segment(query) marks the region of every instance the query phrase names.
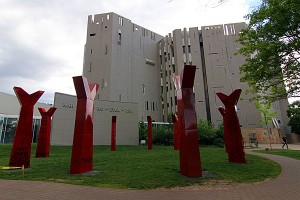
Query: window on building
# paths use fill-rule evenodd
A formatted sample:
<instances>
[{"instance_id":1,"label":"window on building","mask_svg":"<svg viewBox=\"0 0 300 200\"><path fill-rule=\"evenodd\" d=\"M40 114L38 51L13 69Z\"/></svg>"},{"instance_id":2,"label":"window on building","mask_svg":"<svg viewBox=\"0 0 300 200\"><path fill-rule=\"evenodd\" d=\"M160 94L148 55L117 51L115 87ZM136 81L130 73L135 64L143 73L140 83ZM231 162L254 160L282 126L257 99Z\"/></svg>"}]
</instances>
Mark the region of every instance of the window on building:
<instances>
[{"instance_id":1,"label":"window on building","mask_svg":"<svg viewBox=\"0 0 300 200\"><path fill-rule=\"evenodd\" d=\"M107 15L107 19L108 21L110 17L108 13Z\"/></svg>"},{"instance_id":2,"label":"window on building","mask_svg":"<svg viewBox=\"0 0 300 200\"><path fill-rule=\"evenodd\" d=\"M188 53L191 53L191 47L192 46L188 45Z\"/></svg>"},{"instance_id":3,"label":"window on building","mask_svg":"<svg viewBox=\"0 0 300 200\"><path fill-rule=\"evenodd\" d=\"M171 96L170 99L171 107L173 107L173 100Z\"/></svg>"},{"instance_id":4,"label":"window on building","mask_svg":"<svg viewBox=\"0 0 300 200\"><path fill-rule=\"evenodd\" d=\"M155 111L155 102L152 102L152 110Z\"/></svg>"},{"instance_id":5,"label":"window on building","mask_svg":"<svg viewBox=\"0 0 300 200\"><path fill-rule=\"evenodd\" d=\"M174 49L175 48L171 47L171 52L173 58L174 56Z\"/></svg>"},{"instance_id":6,"label":"window on building","mask_svg":"<svg viewBox=\"0 0 300 200\"><path fill-rule=\"evenodd\" d=\"M89 66L89 70L87 71L91 72L92 70L92 62L90 62Z\"/></svg>"},{"instance_id":7,"label":"window on building","mask_svg":"<svg viewBox=\"0 0 300 200\"><path fill-rule=\"evenodd\" d=\"M183 54L185 54L186 50L185 51L185 46L183 46Z\"/></svg>"},{"instance_id":8,"label":"window on building","mask_svg":"<svg viewBox=\"0 0 300 200\"><path fill-rule=\"evenodd\" d=\"M108 48L107 44L106 46L105 44L105 54L107 54Z\"/></svg>"},{"instance_id":9,"label":"window on building","mask_svg":"<svg viewBox=\"0 0 300 200\"><path fill-rule=\"evenodd\" d=\"M142 88L142 94L145 95L145 85L143 83Z\"/></svg>"},{"instance_id":10,"label":"window on building","mask_svg":"<svg viewBox=\"0 0 300 200\"><path fill-rule=\"evenodd\" d=\"M91 33L90 36L95 36L97 34L95 33Z\"/></svg>"},{"instance_id":11,"label":"window on building","mask_svg":"<svg viewBox=\"0 0 300 200\"><path fill-rule=\"evenodd\" d=\"M175 65L172 65L173 73L175 73Z\"/></svg>"},{"instance_id":12,"label":"window on building","mask_svg":"<svg viewBox=\"0 0 300 200\"><path fill-rule=\"evenodd\" d=\"M118 30L118 44L121 45L121 30Z\"/></svg>"},{"instance_id":13,"label":"window on building","mask_svg":"<svg viewBox=\"0 0 300 200\"><path fill-rule=\"evenodd\" d=\"M90 53L92 54L93 53L93 49L90 49Z\"/></svg>"},{"instance_id":14,"label":"window on building","mask_svg":"<svg viewBox=\"0 0 300 200\"><path fill-rule=\"evenodd\" d=\"M146 104L145 107L146 105L145 109L148 110L149 110L148 100L147 102L146 100Z\"/></svg>"},{"instance_id":15,"label":"window on building","mask_svg":"<svg viewBox=\"0 0 300 200\"><path fill-rule=\"evenodd\" d=\"M122 25L123 25L123 17L120 17L119 15L119 24Z\"/></svg>"},{"instance_id":16,"label":"window on building","mask_svg":"<svg viewBox=\"0 0 300 200\"><path fill-rule=\"evenodd\" d=\"M101 80L101 83L100 86L102 90L105 86L105 79L103 77Z\"/></svg>"}]
</instances>

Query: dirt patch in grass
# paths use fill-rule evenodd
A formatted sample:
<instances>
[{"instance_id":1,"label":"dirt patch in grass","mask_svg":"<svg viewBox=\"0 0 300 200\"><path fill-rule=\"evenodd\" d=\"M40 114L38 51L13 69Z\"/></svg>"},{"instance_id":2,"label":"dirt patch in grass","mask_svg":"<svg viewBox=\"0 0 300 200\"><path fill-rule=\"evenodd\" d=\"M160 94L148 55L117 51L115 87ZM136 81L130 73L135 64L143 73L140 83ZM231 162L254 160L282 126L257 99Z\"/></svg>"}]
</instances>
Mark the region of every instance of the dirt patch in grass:
<instances>
[{"instance_id":1,"label":"dirt patch in grass","mask_svg":"<svg viewBox=\"0 0 300 200\"><path fill-rule=\"evenodd\" d=\"M230 181L224 180L217 180L215 179L207 180L200 185L201 184L196 184L189 186L180 187L166 188L159 188L152 190L155 191L190 191L209 190L226 190L233 189L239 187L250 186L248 185L258 184L269 181L274 180L274 179L269 178L262 182L251 183L247 184L248 183L238 183Z\"/></svg>"}]
</instances>

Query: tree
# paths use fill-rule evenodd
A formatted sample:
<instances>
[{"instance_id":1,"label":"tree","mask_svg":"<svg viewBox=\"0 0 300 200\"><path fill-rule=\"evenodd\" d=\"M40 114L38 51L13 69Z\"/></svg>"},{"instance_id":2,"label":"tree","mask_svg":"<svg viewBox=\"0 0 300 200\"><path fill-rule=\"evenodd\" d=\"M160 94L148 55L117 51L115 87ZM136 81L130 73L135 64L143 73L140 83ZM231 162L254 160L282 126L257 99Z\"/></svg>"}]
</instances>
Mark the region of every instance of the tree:
<instances>
[{"instance_id":1,"label":"tree","mask_svg":"<svg viewBox=\"0 0 300 200\"><path fill-rule=\"evenodd\" d=\"M249 21L249 25L240 34L238 41L242 46L237 53L246 56L246 62L240 69L243 76L241 80L248 82L251 92L258 95L257 98L267 100L271 102L290 97L299 97L300 89L300 11L300 0L262 0L262 4L245 17Z\"/></svg>"},{"instance_id":2,"label":"tree","mask_svg":"<svg viewBox=\"0 0 300 200\"><path fill-rule=\"evenodd\" d=\"M290 119L288 125L291 126L291 130L293 133L300 134L300 101L296 101L289 105L288 111L287 109L287 114Z\"/></svg>"},{"instance_id":3,"label":"tree","mask_svg":"<svg viewBox=\"0 0 300 200\"><path fill-rule=\"evenodd\" d=\"M256 107L260 110L262 117L259 121L263 126L266 126L269 140L270 148L272 150L271 140L270 135L269 126L268 126L272 120L272 118L277 114L274 112L272 113L270 112L271 108L271 102L265 101L256 101L255 104Z\"/></svg>"}]
</instances>

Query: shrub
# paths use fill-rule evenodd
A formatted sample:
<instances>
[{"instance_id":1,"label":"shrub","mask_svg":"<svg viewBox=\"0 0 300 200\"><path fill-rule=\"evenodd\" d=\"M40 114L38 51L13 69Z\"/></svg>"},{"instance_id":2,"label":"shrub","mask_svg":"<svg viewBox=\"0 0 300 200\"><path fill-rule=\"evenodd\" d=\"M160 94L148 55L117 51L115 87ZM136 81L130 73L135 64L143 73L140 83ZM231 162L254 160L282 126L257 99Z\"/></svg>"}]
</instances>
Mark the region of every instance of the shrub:
<instances>
[{"instance_id":1,"label":"shrub","mask_svg":"<svg viewBox=\"0 0 300 200\"><path fill-rule=\"evenodd\" d=\"M200 119L197 124L199 140L199 143L202 145L214 145L220 147L224 147L224 130L223 125L222 125L217 128L215 128L213 124L210 122Z\"/></svg>"},{"instance_id":2,"label":"shrub","mask_svg":"<svg viewBox=\"0 0 300 200\"><path fill-rule=\"evenodd\" d=\"M215 128L213 124L209 122L202 119L200 119L197 124L199 141L201 145L212 145L220 147L224 147L224 139L223 135L224 130L222 125L217 128ZM170 125L163 125L153 126L152 130L153 134L153 144L158 145L173 145L173 128L172 124L168 124ZM139 124L139 140L144 140L148 141L147 133L148 135L147 125L142 122L142 120Z\"/></svg>"},{"instance_id":3,"label":"shrub","mask_svg":"<svg viewBox=\"0 0 300 200\"><path fill-rule=\"evenodd\" d=\"M164 145L168 146L173 145L173 130L172 125L165 125L163 126L153 127L153 144L160 145Z\"/></svg>"}]
</instances>

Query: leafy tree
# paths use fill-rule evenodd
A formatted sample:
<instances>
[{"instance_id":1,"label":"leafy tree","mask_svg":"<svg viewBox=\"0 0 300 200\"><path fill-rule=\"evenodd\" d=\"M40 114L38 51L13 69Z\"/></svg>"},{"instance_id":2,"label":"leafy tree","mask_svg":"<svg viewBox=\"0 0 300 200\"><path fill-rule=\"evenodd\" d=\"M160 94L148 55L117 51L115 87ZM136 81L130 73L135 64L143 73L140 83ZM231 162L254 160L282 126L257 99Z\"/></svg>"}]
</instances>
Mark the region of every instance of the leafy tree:
<instances>
[{"instance_id":1,"label":"leafy tree","mask_svg":"<svg viewBox=\"0 0 300 200\"><path fill-rule=\"evenodd\" d=\"M270 145L270 149L272 149L270 134L269 127L267 126L271 123L272 119L276 114L275 112L272 113L270 112L271 108L271 103L267 101L256 101L255 104L256 107L260 110L262 117L259 121L263 126L266 126L269 140Z\"/></svg>"},{"instance_id":2,"label":"leafy tree","mask_svg":"<svg viewBox=\"0 0 300 200\"><path fill-rule=\"evenodd\" d=\"M290 119L288 125L291 126L291 130L293 133L300 134L300 101L296 101L289 105L288 111L287 109L287 114Z\"/></svg>"},{"instance_id":3,"label":"leafy tree","mask_svg":"<svg viewBox=\"0 0 300 200\"><path fill-rule=\"evenodd\" d=\"M249 25L240 34L238 41L242 46L237 53L246 56L246 63L240 67L243 76L241 80L248 82L250 88L250 92L257 94L259 99L264 99L272 102L280 99L284 99L290 97L299 97L300 89L300 11L300 0L262 0L262 4L245 17L249 21Z\"/></svg>"}]
</instances>

